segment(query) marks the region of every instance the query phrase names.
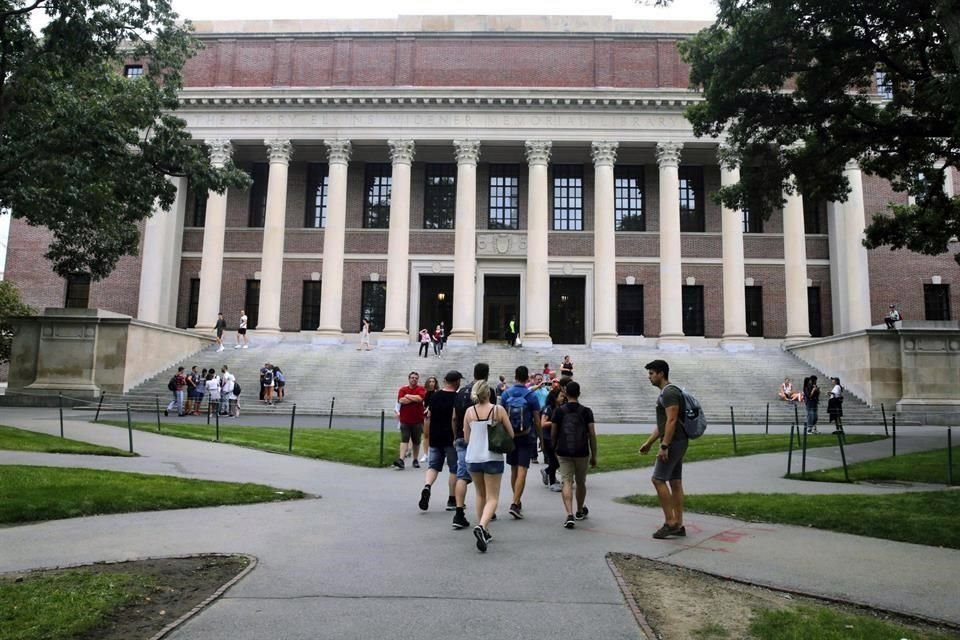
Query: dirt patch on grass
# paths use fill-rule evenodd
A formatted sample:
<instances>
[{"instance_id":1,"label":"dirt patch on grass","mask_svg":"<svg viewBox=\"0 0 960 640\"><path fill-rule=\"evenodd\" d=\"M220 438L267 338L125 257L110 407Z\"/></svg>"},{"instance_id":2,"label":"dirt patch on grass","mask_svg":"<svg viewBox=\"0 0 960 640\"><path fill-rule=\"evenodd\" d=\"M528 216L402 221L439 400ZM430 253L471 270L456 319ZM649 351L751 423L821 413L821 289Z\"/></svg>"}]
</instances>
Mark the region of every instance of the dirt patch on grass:
<instances>
[{"instance_id":1,"label":"dirt patch on grass","mask_svg":"<svg viewBox=\"0 0 960 640\"><path fill-rule=\"evenodd\" d=\"M951 637L960 637L956 630L937 627L886 613L855 606L834 603L726 580L707 574L631 555L615 553L608 557L623 578L623 586L632 596L646 621L658 640L674 640L751 639L750 626L755 613L759 611L792 608L804 605L831 608L849 613L872 616L922 632L947 634Z\"/></svg>"},{"instance_id":2,"label":"dirt patch on grass","mask_svg":"<svg viewBox=\"0 0 960 640\"><path fill-rule=\"evenodd\" d=\"M244 556L227 556L207 555L183 558L166 558L114 563L100 563L79 567L2 575L0 580L9 581L23 580L35 575L79 571L103 574L127 574L147 578L151 586L139 593L127 604L114 609L99 626L77 636L72 640L146 640L202 603L248 567L251 560Z\"/></svg>"}]
</instances>

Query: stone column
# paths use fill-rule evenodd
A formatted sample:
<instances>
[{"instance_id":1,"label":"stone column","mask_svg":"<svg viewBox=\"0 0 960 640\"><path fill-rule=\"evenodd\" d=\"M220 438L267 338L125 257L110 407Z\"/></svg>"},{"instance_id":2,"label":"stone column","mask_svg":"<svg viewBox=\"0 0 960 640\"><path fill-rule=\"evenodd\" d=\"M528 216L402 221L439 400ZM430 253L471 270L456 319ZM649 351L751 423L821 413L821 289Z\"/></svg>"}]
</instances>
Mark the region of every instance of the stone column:
<instances>
[{"instance_id":1,"label":"stone column","mask_svg":"<svg viewBox=\"0 0 960 640\"><path fill-rule=\"evenodd\" d=\"M413 140L388 140L392 165L391 197L389 227L385 325L379 345L405 345L409 343L409 335L406 322L409 291L409 251L411 176L411 167L415 148Z\"/></svg>"},{"instance_id":2,"label":"stone column","mask_svg":"<svg viewBox=\"0 0 960 640\"><path fill-rule=\"evenodd\" d=\"M269 170L261 266L258 331L280 333L280 305L282 293L282 281L288 168L292 152L292 147L289 140L281 139L264 140L268 148Z\"/></svg>"},{"instance_id":3,"label":"stone column","mask_svg":"<svg viewBox=\"0 0 960 640\"><path fill-rule=\"evenodd\" d=\"M541 348L553 346L549 330L549 316L550 286L548 266L548 192L548 168L553 142L536 140L525 142L528 171L527 259L525 287L524 316L518 319L524 346Z\"/></svg>"},{"instance_id":4,"label":"stone column","mask_svg":"<svg viewBox=\"0 0 960 640\"><path fill-rule=\"evenodd\" d=\"M845 257L845 270L848 331L857 331L869 328L871 324L871 308L868 257L867 250L863 244L865 225L865 213L862 174L860 167L854 160L845 165L844 174L851 186L847 201L843 205L843 222L844 230L842 251Z\"/></svg>"},{"instance_id":5,"label":"stone column","mask_svg":"<svg viewBox=\"0 0 960 640\"><path fill-rule=\"evenodd\" d=\"M681 348L686 345L682 325L682 285L681 244L679 206L679 186L678 169L682 144L673 142L657 143L656 151L659 168L660 307L661 327L658 347Z\"/></svg>"},{"instance_id":6,"label":"stone column","mask_svg":"<svg viewBox=\"0 0 960 640\"><path fill-rule=\"evenodd\" d=\"M208 196L204 229L203 249L200 273L200 294L198 304L198 316L196 328L200 330L213 330L220 309L227 199L227 191L221 195L211 190ZM232 147L229 140L205 140L210 150L211 164L215 167L223 167L228 161L232 153Z\"/></svg>"},{"instance_id":7,"label":"stone column","mask_svg":"<svg viewBox=\"0 0 960 640\"><path fill-rule=\"evenodd\" d=\"M594 201L595 220L594 237L594 330L591 340L591 347L595 349L610 350L620 350L620 345L617 336L617 315L616 258L614 185L614 169L618 142L592 142L592 156L595 168Z\"/></svg>"},{"instance_id":8,"label":"stone column","mask_svg":"<svg viewBox=\"0 0 960 640\"><path fill-rule=\"evenodd\" d=\"M480 142L473 140L454 140L455 154L458 166L457 177L455 234L455 254L453 308L453 320L448 342L454 345L477 345L476 322L476 200L477 196L476 171L479 154Z\"/></svg>"},{"instance_id":9,"label":"stone column","mask_svg":"<svg viewBox=\"0 0 960 640\"><path fill-rule=\"evenodd\" d=\"M342 325L342 304L345 239L347 177L349 160L352 148L349 140L325 140L328 158L328 183L326 225L324 231L323 260L321 282L321 301L319 325L313 342L321 344L337 344L343 342Z\"/></svg>"},{"instance_id":10,"label":"stone column","mask_svg":"<svg viewBox=\"0 0 960 640\"><path fill-rule=\"evenodd\" d=\"M844 212L843 203L837 202L827 202L828 242L830 258L831 299L833 326L833 335L839 335L849 331L849 321L847 315L847 301L846 258L844 246Z\"/></svg>"},{"instance_id":11,"label":"stone column","mask_svg":"<svg viewBox=\"0 0 960 640\"><path fill-rule=\"evenodd\" d=\"M138 308L137 318L143 321L172 326L176 324L176 311L179 286L180 262L184 214L187 194L187 177L167 177L177 190L174 202L168 211L155 207L153 214L146 220L144 228Z\"/></svg>"},{"instance_id":12,"label":"stone column","mask_svg":"<svg viewBox=\"0 0 960 640\"><path fill-rule=\"evenodd\" d=\"M783 225L785 272L785 285L787 326L785 340L787 343L805 340L810 338L807 296L807 279L804 216L802 196L795 190L793 193L784 193L785 203L783 210Z\"/></svg>"},{"instance_id":13,"label":"stone column","mask_svg":"<svg viewBox=\"0 0 960 640\"><path fill-rule=\"evenodd\" d=\"M728 351L751 350L754 346L747 340L745 310L745 289L743 223L743 211L722 207L722 214L723 305L724 328L721 343L722 348ZM738 166L726 166L721 163L721 187L727 187L738 183L740 179L740 171Z\"/></svg>"}]
</instances>

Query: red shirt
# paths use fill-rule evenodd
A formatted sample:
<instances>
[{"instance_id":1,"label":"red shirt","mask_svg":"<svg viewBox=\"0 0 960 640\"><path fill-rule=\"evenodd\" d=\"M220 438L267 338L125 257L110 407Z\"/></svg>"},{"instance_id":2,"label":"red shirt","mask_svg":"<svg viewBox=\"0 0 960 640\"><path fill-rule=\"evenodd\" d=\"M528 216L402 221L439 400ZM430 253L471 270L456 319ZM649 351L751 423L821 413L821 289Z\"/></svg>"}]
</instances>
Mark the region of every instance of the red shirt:
<instances>
[{"instance_id":1,"label":"red shirt","mask_svg":"<svg viewBox=\"0 0 960 640\"><path fill-rule=\"evenodd\" d=\"M424 422L424 406L423 402L414 402L400 405L400 422L406 424L419 424ZM407 395L416 395L424 398L426 394L426 389L422 386L413 387L405 386L399 389L397 398L400 399Z\"/></svg>"}]
</instances>

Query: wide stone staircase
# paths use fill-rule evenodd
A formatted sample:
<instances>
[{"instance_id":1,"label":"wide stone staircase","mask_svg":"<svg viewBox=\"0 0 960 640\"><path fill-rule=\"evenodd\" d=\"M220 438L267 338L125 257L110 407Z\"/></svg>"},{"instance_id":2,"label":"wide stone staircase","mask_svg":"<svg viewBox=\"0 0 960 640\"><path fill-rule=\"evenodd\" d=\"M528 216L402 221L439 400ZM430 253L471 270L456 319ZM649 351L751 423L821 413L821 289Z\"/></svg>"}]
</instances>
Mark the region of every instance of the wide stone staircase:
<instances>
[{"instance_id":1,"label":"wide stone staircase","mask_svg":"<svg viewBox=\"0 0 960 640\"><path fill-rule=\"evenodd\" d=\"M241 402L244 412L287 413L295 402L298 414L327 414L334 397L336 416L378 416L383 409L390 420L398 388L405 383L408 371L417 370L423 383L430 374L441 380L447 371L457 368L469 381L475 361L488 362L494 383L501 374L510 382L517 366L523 364L533 372L542 371L544 363L557 370L563 355L570 355L575 366L574 377L582 386L582 402L593 409L598 422L652 424L655 419L654 407L658 390L650 385L644 365L655 358L665 359L671 366L670 379L694 394L701 402L711 423L730 424L732 406L737 424L764 424L768 410L770 424L785 424L794 420L794 406L779 400L775 394L784 376L790 376L798 387L805 376L817 374L822 387L821 422L826 424L826 399L830 373L817 371L779 348L778 342L751 352L728 353L715 347L696 348L688 352L664 352L651 347L626 347L620 352L595 351L585 346L559 346L543 350L488 344L471 347L446 347L441 358L417 358L415 347L357 351L355 345L317 346L296 337L279 342L254 344L249 350L228 348L219 353L212 347L182 361L181 365L204 367L227 365L242 386ZM175 365L121 397L112 397L108 402L129 402L134 409L153 410L158 397L163 405L171 396L165 385L176 370ZM286 377L286 402L268 407L257 401L259 369L266 361L281 367ZM882 424L881 408L870 408L847 391L844 404L844 424Z\"/></svg>"}]
</instances>

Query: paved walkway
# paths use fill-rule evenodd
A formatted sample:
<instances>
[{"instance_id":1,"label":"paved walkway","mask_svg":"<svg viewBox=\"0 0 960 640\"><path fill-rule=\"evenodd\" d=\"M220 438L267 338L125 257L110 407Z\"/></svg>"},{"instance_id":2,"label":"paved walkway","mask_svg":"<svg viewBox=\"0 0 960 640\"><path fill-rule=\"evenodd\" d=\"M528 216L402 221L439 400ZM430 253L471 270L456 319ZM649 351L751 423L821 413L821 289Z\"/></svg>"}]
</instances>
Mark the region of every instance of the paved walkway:
<instances>
[{"instance_id":1,"label":"paved walkway","mask_svg":"<svg viewBox=\"0 0 960 640\"><path fill-rule=\"evenodd\" d=\"M445 489L436 484L430 512L420 513L416 506L423 475L417 471L374 470L138 432L134 438L140 459L0 452L0 464L43 464L91 467L234 481L251 481L310 492L320 499L269 504L90 517L0 529L0 572L96 561L209 552L244 552L260 558L257 569L171 637L183 639L434 637L515 638L638 638L639 632L605 563L606 552L628 552L759 583L822 594L960 624L956 592L960 552L787 526L746 524L730 519L692 514L687 519L688 538L682 541L654 541L649 536L662 520L659 511L614 503L613 498L632 493L652 493L647 469L602 474L590 479L588 499L592 516L573 531L563 529L559 495L546 491L534 466L524 502L525 521L503 517L490 527L495 538L487 555L477 553L470 530L452 531L444 507ZM849 486L783 481L785 453L687 464L686 485L690 493L745 491L830 493L903 491L902 487ZM77 439L125 448L126 430L69 420L67 431ZM5 409L0 422L56 434L60 426L45 412ZM942 446L942 430L917 429L900 439L901 452ZM887 455L887 443L874 443L849 448L852 460ZM808 469L836 465L835 449L810 451Z\"/></svg>"}]
</instances>

